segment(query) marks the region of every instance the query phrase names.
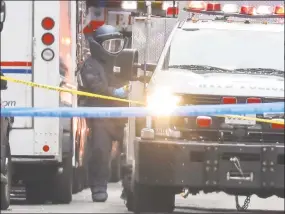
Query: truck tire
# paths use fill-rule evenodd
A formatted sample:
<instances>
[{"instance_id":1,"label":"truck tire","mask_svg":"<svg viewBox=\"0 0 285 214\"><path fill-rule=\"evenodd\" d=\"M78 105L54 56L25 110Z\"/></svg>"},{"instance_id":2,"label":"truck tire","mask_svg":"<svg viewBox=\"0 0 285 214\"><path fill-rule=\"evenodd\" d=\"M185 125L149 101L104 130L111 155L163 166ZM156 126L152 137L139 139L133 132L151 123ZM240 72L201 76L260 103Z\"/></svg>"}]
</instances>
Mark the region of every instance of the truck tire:
<instances>
[{"instance_id":1,"label":"truck tire","mask_svg":"<svg viewBox=\"0 0 285 214\"><path fill-rule=\"evenodd\" d=\"M11 158L10 149L9 146L6 153L5 162L5 167L3 171L4 177L5 175L8 181L5 185L5 183L2 184L1 182L1 210L7 210L10 205L10 199L12 175L12 165Z\"/></svg>"},{"instance_id":2,"label":"truck tire","mask_svg":"<svg viewBox=\"0 0 285 214\"><path fill-rule=\"evenodd\" d=\"M53 189L52 202L55 204L68 204L72 201L73 173L72 159L72 155L68 155L70 156L63 158L62 167L63 170L61 174L56 174L54 180L53 185Z\"/></svg>"},{"instance_id":3,"label":"truck tire","mask_svg":"<svg viewBox=\"0 0 285 214\"><path fill-rule=\"evenodd\" d=\"M28 204L32 204L34 205L39 204L43 204L47 201L49 200L50 194L50 190L51 186L48 183L48 181L34 181L26 183L26 200Z\"/></svg>"},{"instance_id":4,"label":"truck tire","mask_svg":"<svg viewBox=\"0 0 285 214\"><path fill-rule=\"evenodd\" d=\"M119 152L117 155L116 153L116 155L111 162L111 171L110 182L112 183L116 183L120 181L121 179L121 156Z\"/></svg>"},{"instance_id":5,"label":"truck tire","mask_svg":"<svg viewBox=\"0 0 285 214\"><path fill-rule=\"evenodd\" d=\"M128 210L133 212L137 214L144 212L159 213L171 213L174 211L175 205L175 193L170 190L166 187L153 186L147 185L139 184L135 182L134 186L133 193L127 195L127 205Z\"/></svg>"}]
</instances>

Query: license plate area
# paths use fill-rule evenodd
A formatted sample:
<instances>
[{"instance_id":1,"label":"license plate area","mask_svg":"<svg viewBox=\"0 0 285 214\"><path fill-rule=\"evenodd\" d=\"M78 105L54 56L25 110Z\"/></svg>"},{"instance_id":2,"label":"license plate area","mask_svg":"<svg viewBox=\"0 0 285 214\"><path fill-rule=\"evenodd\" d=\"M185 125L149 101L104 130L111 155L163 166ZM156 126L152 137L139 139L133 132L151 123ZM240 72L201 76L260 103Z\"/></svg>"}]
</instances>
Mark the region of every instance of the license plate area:
<instances>
[{"instance_id":1,"label":"license plate area","mask_svg":"<svg viewBox=\"0 0 285 214\"><path fill-rule=\"evenodd\" d=\"M245 125L249 126L256 125L256 120L253 120L257 117L256 116L255 114L246 114L242 115L239 116L241 116L253 118L252 120L247 120L239 118L233 117L230 116L225 118L225 124L234 125Z\"/></svg>"},{"instance_id":2,"label":"license plate area","mask_svg":"<svg viewBox=\"0 0 285 214\"><path fill-rule=\"evenodd\" d=\"M261 165L260 150L253 147L249 147L245 148L241 147L225 145L226 146L221 145L217 146L210 146L205 148L205 159L204 164L205 178L205 182L206 186L216 186L228 188L246 187L251 188L258 188L260 184L260 173ZM237 167L234 162L230 160L236 157L238 158L240 166ZM243 173L240 172L239 167Z\"/></svg>"}]
</instances>

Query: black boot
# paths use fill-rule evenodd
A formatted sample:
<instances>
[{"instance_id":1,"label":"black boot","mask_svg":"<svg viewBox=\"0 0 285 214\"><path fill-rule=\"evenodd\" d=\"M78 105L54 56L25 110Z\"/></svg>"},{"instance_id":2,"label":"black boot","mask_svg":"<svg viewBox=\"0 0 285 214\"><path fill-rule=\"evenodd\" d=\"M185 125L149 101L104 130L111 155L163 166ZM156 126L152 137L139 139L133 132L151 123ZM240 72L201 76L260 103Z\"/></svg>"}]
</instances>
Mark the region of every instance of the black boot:
<instances>
[{"instance_id":1,"label":"black boot","mask_svg":"<svg viewBox=\"0 0 285 214\"><path fill-rule=\"evenodd\" d=\"M93 202L104 202L108 199L107 188L108 187L102 186L96 186L91 188L92 198Z\"/></svg>"}]
</instances>

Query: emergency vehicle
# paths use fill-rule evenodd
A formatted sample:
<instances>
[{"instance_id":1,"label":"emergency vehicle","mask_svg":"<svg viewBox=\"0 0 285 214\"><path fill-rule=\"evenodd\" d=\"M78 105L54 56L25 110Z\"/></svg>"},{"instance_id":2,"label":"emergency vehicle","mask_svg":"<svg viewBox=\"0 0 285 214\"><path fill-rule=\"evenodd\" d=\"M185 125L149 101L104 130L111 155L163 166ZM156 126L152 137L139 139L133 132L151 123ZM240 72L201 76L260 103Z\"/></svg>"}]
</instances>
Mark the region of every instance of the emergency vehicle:
<instances>
[{"instance_id":1,"label":"emergency vehicle","mask_svg":"<svg viewBox=\"0 0 285 214\"><path fill-rule=\"evenodd\" d=\"M151 4L152 13L150 14L153 16L160 17L177 18L179 11L178 7L179 5L179 1L121 1L122 0L116 1L97 1L87 0L86 2L87 14L85 27L83 32L86 34L104 24L108 24L116 27L123 33L131 39L132 35L132 26L136 20L140 20L139 18L135 19L136 16L141 18L146 17L147 11L147 2ZM131 49L131 42L129 47Z\"/></svg>"},{"instance_id":2,"label":"emergency vehicle","mask_svg":"<svg viewBox=\"0 0 285 214\"><path fill-rule=\"evenodd\" d=\"M79 55L82 51L77 43L81 39L77 37L79 9L77 1L6 1L6 9L7 13L5 27L1 34L1 71L8 77L54 86L59 86L71 89L77 89L77 83L75 75ZM24 118L15 118L13 129L10 133L9 138L14 169L13 174L13 184L25 184L26 192L26 199L32 203L42 203L47 200L57 203L69 203L72 199L72 192L81 191L85 180L83 170L83 156L87 133L87 127L84 119L74 118L39 118L28 117ZM77 107L77 97L68 93L61 93L17 83L9 82L8 90L1 92L2 101L14 105L9 107L29 107L56 108L64 106Z\"/></svg>"},{"instance_id":3,"label":"emergency vehicle","mask_svg":"<svg viewBox=\"0 0 285 214\"><path fill-rule=\"evenodd\" d=\"M127 162L129 166L125 171L123 181L124 190L122 196L126 203L128 210L136 213L145 212L173 212L175 205L175 195L181 193L185 198L190 194L196 195L201 191L206 193L221 192L236 196L236 208L240 210L248 209L250 201L250 196L254 194L262 198L267 198L273 195L284 198L284 112L274 114L252 115L243 115L252 119L240 119L228 117L205 116L191 117L153 117L129 119L129 123L126 132ZM176 106L254 103L265 103L284 102L284 5L266 6L262 5L257 7L249 5L226 4L198 1L192 1L185 6L187 18L176 25L168 38L152 75L150 79L145 86L132 88L131 99L145 102L149 109L158 113L165 112L171 112ZM238 195L248 196L243 206L238 205Z\"/></svg>"}]
</instances>

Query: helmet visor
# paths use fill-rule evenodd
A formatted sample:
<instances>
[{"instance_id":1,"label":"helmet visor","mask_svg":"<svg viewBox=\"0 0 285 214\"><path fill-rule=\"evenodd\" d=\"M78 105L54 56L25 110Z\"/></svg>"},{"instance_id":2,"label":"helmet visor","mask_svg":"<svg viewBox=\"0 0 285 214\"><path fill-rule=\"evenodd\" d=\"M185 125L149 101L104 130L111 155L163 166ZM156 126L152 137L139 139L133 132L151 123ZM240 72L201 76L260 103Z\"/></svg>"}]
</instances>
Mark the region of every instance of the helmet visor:
<instances>
[{"instance_id":1,"label":"helmet visor","mask_svg":"<svg viewBox=\"0 0 285 214\"><path fill-rule=\"evenodd\" d=\"M109 39L102 42L102 47L108 52L112 54L117 54L121 52L124 48L125 44L125 40L122 38L117 38L113 39Z\"/></svg>"}]
</instances>

